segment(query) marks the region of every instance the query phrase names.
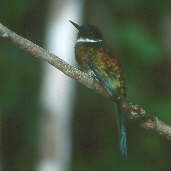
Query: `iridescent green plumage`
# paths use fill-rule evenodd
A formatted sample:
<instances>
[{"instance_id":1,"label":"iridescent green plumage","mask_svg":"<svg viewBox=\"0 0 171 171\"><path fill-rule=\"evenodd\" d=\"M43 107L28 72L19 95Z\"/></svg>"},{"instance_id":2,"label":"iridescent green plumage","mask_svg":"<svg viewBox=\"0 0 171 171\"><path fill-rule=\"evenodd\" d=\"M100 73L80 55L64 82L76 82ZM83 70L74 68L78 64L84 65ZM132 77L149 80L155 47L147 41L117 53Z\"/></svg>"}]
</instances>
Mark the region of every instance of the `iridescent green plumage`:
<instances>
[{"instance_id":1,"label":"iridescent green plumage","mask_svg":"<svg viewBox=\"0 0 171 171\"><path fill-rule=\"evenodd\" d=\"M103 87L105 88L108 93L116 103L117 105L116 109L117 108L116 112L118 115L118 126L121 142L120 141L121 146L121 150L124 156L127 156L127 150L126 133L124 125L123 111L122 106L122 99L124 99L126 95L125 90L124 82L119 64L118 59L109 49L105 44L101 34L97 28L95 26L89 25L78 26L78 25L72 22L71 22L79 31L76 45L75 46L75 51L76 59L78 63L83 70L87 72L92 70L95 76Z\"/></svg>"},{"instance_id":2,"label":"iridescent green plumage","mask_svg":"<svg viewBox=\"0 0 171 171\"><path fill-rule=\"evenodd\" d=\"M118 100L122 97L120 96L125 96L125 90L124 83L119 65L118 60L113 54L111 54L109 49L105 46L104 42L99 43L89 43L81 42L76 44L75 51L76 55L76 59L81 68L85 70L85 71L92 70L95 74L98 79L103 85L107 90L110 95L114 98L114 100L118 99Z\"/></svg>"}]
</instances>

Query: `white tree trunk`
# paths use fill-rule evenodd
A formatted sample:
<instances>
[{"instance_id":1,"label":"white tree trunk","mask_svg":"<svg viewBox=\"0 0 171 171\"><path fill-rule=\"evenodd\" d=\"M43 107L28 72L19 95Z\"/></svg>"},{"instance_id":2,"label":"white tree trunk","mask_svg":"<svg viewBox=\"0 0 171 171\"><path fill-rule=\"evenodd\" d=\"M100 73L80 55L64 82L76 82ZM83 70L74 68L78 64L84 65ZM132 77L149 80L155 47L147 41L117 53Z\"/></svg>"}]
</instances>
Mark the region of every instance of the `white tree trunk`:
<instances>
[{"instance_id":1,"label":"white tree trunk","mask_svg":"<svg viewBox=\"0 0 171 171\"><path fill-rule=\"evenodd\" d=\"M69 167L70 162L71 146L71 121L72 109L74 98L75 91L73 81L66 76L62 73L48 64L44 64L44 75L42 87L41 100L42 105L44 114L45 115L42 124L41 150L42 152L41 160L38 166L38 171L66 171ZM46 45L49 51L55 54L69 63L74 65L74 45L75 41L74 30L73 26L70 24L68 20L72 20L76 22L80 23L81 18L82 14L83 2L82 0L52 0L52 3L50 7L49 16L47 19L46 40Z\"/></svg>"}]
</instances>

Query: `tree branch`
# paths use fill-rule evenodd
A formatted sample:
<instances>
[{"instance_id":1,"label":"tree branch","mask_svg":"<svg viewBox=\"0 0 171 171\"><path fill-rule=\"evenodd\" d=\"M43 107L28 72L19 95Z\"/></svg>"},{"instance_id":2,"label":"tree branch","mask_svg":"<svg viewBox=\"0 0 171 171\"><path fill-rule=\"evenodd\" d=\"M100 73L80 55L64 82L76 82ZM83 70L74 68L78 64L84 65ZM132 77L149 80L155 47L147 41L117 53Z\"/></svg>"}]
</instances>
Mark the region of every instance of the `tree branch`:
<instances>
[{"instance_id":1,"label":"tree branch","mask_svg":"<svg viewBox=\"0 0 171 171\"><path fill-rule=\"evenodd\" d=\"M85 86L106 97L111 100L112 100L108 95L105 90L99 83L97 80L91 77L87 74L81 71L70 65L58 57L53 54L50 53L46 50L42 48L28 40L18 35L0 23L0 36L4 38L9 40L34 56L47 62L52 65L56 68L58 69L66 75L79 82ZM150 129L156 131L156 132L165 136L170 140L171 140L171 125L167 124L160 120L155 116L149 113L141 107L126 100L124 100L123 103L123 107L126 112L128 118L133 120L137 120L141 121L139 122L142 127L146 129Z\"/></svg>"}]
</instances>

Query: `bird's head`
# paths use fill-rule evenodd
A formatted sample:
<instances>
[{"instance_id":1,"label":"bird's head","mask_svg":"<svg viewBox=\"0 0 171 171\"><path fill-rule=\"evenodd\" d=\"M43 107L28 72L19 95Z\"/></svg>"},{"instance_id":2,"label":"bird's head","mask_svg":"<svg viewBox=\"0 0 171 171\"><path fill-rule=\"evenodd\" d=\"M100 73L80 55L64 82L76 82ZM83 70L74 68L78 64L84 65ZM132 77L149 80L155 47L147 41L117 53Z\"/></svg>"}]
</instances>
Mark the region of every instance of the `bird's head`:
<instances>
[{"instance_id":1,"label":"bird's head","mask_svg":"<svg viewBox=\"0 0 171 171\"><path fill-rule=\"evenodd\" d=\"M74 26L75 27L77 28L79 32L78 31L77 42L102 42L103 40L102 34L101 33L97 27L93 25L85 24L81 26L80 26L72 21L70 21Z\"/></svg>"}]
</instances>

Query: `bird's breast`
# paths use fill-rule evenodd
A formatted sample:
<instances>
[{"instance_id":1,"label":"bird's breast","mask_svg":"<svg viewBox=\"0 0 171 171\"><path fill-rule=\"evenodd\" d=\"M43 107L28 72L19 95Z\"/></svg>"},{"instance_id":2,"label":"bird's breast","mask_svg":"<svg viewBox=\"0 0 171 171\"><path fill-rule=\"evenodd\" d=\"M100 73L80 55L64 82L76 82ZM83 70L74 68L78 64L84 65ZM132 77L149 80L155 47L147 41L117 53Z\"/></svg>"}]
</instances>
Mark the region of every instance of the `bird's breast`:
<instances>
[{"instance_id":1,"label":"bird's breast","mask_svg":"<svg viewBox=\"0 0 171 171\"><path fill-rule=\"evenodd\" d=\"M75 52L76 60L80 67L85 70L87 71L89 69L88 66L88 60L90 61L95 58L97 59L98 53L99 53L99 49L98 46L93 43L82 43L80 42L76 44L75 48Z\"/></svg>"}]
</instances>

